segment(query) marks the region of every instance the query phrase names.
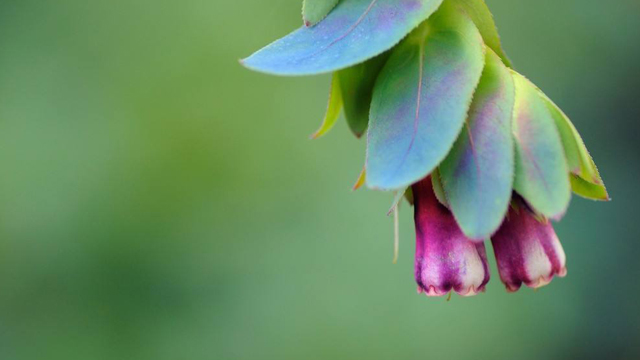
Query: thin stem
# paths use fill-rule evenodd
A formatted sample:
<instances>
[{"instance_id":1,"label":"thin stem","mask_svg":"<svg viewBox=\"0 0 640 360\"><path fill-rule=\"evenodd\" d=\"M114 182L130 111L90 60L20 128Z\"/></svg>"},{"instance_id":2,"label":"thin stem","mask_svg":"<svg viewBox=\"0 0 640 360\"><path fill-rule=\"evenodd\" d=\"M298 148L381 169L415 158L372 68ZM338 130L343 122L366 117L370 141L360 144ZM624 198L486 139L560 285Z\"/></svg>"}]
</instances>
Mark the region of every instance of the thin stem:
<instances>
[{"instance_id":1,"label":"thin stem","mask_svg":"<svg viewBox=\"0 0 640 360\"><path fill-rule=\"evenodd\" d=\"M398 259L399 249L399 203L394 209L394 251L393 264L396 264Z\"/></svg>"}]
</instances>

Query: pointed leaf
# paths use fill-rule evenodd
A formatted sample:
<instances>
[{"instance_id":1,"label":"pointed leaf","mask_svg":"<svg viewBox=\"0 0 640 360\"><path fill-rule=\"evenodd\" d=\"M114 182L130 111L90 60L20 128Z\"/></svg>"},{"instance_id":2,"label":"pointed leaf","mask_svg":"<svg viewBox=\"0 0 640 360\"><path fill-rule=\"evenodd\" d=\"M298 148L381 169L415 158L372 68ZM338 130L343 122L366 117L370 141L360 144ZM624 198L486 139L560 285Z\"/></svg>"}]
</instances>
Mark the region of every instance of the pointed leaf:
<instances>
[{"instance_id":1,"label":"pointed leaf","mask_svg":"<svg viewBox=\"0 0 640 360\"><path fill-rule=\"evenodd\" d=\"M260 50L242 61L244 65L253 70L280 75L307 75L325 73L345 68L367 60L389 49L395 45L412 30L425 20L439 7L442 0L342 0L328 15L325 19L315 26L308 28L304 26L290 34Z\"/></svg>"},{"instance_id":2,"label":"pointed leaf","mask_svg":"<svg viewBox=\"0 0 640 360\"><path fill-rule=\"evenodd\" d=\"M337 4L339 0L303 0L303 8L302 12L304 25L308 27L312 26L316 24L326 17L329 13Z\"/></svg>"},{"instance_id":3,"label":"pointed leaf","mask_svg":"<svg viewBox=\"0 0 640 360\"><path fill-rule=\"evenodd\" d=\"M337 72L339 78L344 106L344 111L347 122L353 133L359 138L364 134L368 125L370 108L374 84L379 74L389 57L390 52L386 52L363 63L341 70Z\"/></svg>"},{"instance_id":4,"label":"pointed leaf","mask_svg":"<svg viewBox=\"0 0 640 360\"><path fill-rule=\"evenodd\" d=\"M315 139L323 135L329 131L335 124L339 116L341 110L343 106L343 101L341 93L341 88L337 74L333 74L330 89L329 101L323 122L321 126L310 138Z\"/></svg>"},{"instance_id":5,"label":"pointed leaf","mask_svg":"<svg viewBox=\"0 0 640 360\"><path fill-rule=\"evenodd\" d=\"M494 52L488 48L485 68L473 100L465 126L449 154L440 166L440 172L444 189L451 209L459 225L467 237L477 240L486 239L496 231L501 224L508 209L512 193L514 166L514 155L511 131L511 123L515 93L513 79L508 69Z\"/></svg>"},{"instance_id":6,"label":"pointed leaf","mask_svg":"<svg viewBox=\"0 0 640 360\"><path fill-rule=\"evenodd\" d=\"M594 184L586 181L577 175L571 173L570 177L571 185L574 192L578 195L588 199L604 201L609 201L610 199L606 189L603 185Z\"/></svg>"},{"instance_id":7,"label":"pointed leaf","mask_svg":"<svg viewBox=\"0 0 640 360\"><path fill-rule=\"evenodd\" d=\"M449 2L445 2L437 13L417 29L396 48L379 76L375 86L371 108L367 155L368 187L383 189L397 189L413 184L428 175L444 158L451 148L464 123L474 90L480 78L484 62L484 48L481 36L472 21Z\"/></svg>"},{"instance_id":8,"label":"pointed leaf","mask_svg":"<svg viewBox=\"0 0 640 360\"><path fill-rule=\"evenodd\" d=\"M412 189L411 187L408 187L404 195L405 195L405 199L410 205L414 205L414 201Z\"/></svg>"},{"instance_id":9,"label":"pointed leaf","mask_svg":"<svg viewBox=\"0 0 640 360\"><path fill-rule=\"evenodd\" d=\"M543 92L539 90L540 95L546 103L554 119L562 140L563 146L570 171L579 176L584 180L598 185L603 183L594 162L587 149L580 135L575 127L569 119L560 108L547 97Z\"/></svg>"},{"instance_id":10,"label":"pointed leaf","mask_svg":"<svg viewBox=\"0 0 640 360\"><path fill-rule=\"evenodd\" d=\"M539 95L534 85L521 75L512 71L516 88L516 96L512 126L515 141L516 159L514 188L534 209L547 217L558 220L565 213L569 203L571 194L568 172L568 168L563 149L561 139L554 120L545 103Z\"/></svg>"},{"instance_id":11,"label":"pointed leaf","mask_svg":"<svg viewBox=\"0 0 640 360\"><path fill-rule=\"evenodd\" d=\"M366 179L366 168L363 168L356 182L352 188L353 191L357 190L362 187L365 183Z\"/></svg>"},{"instance_id":12,"label":"pointed leaf","mask_svg":"<svg viewBox=\"0 0 640 360\"><path fill-rule=\"evenodd\" d=\"M435 168L431 175L432 185L434 193L438 201L445 207L449 208L449 206L443 185L442 186L441 175L439 169Z\"/></svg>"},{"instance_id":13,"label":"pointed leaf","mask_svg":"<svg viewBox=\"0 0 640 360\"><path fill-rule=\"evenodd\" d=\"M502 48L500 38L492 15L484 0L453 0L462 6L464 10L476 25L480 32L484 40L484 43L498 55L506 66L511 67L511 62Z\"/></svg>"}]
</instances>

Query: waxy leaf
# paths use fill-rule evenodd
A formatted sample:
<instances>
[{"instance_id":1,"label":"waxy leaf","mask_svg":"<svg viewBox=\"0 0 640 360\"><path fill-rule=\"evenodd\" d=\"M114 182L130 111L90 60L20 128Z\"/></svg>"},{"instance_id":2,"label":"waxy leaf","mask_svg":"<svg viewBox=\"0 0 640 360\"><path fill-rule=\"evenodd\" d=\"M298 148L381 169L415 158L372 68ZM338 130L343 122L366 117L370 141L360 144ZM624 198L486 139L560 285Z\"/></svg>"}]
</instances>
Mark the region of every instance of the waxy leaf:
<instances>
[{"instance_id":1,"label":"waxy leaf","mask_svg":"<svg viewBox=\"0 0 640 360\"><path fill-rule=\"evenodd\" d=\"M586 181L582 178L577 175L571 173L570 178L572 189L576 194L585 198L594 200L605 201L609 201L610 199L608 194L604 185L599 185L591 183Z\"/></svg>"},{"instance_id":2,"label":"waxy leaf","mask_svg":"<svg viewBox=\"0 0 640 360\"><path fill-rule=\"evenodd\" d=\"M455 6L445 1L436 14L412 33L396 48L379 76L375 86L371 107L366 166L368 171L367 185L372 188L392 190L406 187L426 177L447 155L463 126L472 98L474 90L480 78L484 63L484 47L481 36L472 21Z\"/></svg>"},{"instance_id":3,"label":"waxy leaf","mask_svg":"<svg viewBox=\"0 0 640 360\"><path fill-rule=\"evenodd\" d=\"M511 123L515 93L513 79L509 70L492 50L487 49L486 64L472 103L466 123L451 151L439 168L442 182L450 208L465 235L473 240L484 240L494 233L501 224L507 212L512 193L514 166L514 155L511 131Z\"/></svg>"},{"instance_id":4,"label":"waxy leaf","mask_svg":"<svg viewBox=\"0 0 640 360\"><path fill-rule=\"evenodd\" d=\"M434 193L438 201L445 207L449 208L449 206L443 185L442 184L440 172L438 168L435 168L431 174L432 185Z\"/></svg>"},{"instance_id":5,"label":"waxy leaf","mask_svg":"<svg viewBox=\"0 0 640 360\"><path fill-rule=\"evenodd\" d=\"M545 103L554 120L560 135L567 162L568 167L571 174L571 186L573 191L580 196L591 199L604 201L608 200L608 194L596 166L576 128L562 110L536 86L539 95Z\"/></svg>"},{"instance_id":6,"label":"waxy leaf","mask_svg":"<svg viewBox=\"0 0 640 360\"><path fill-rule=\"evenodd\" d=\"M307 75L324 73L342 69L362 62L382 53L395 45L410 32L431 15L440 5L443 0L341 0L323 21L312 27L303 27L260 50L242 61L245 66L254 70L277 75Z\"/></svg>"},{"instance_id":7,"label":"waxy leaf","mask_svg":"<svg viewBox=\"0 0 640 360\"><path fill-rule=\"evenodd\" d=\"M476 25L480 32L484 40L484 43L498 55L506 66L511 67L511 62L502 48L500 38L492 15L484 0L452 0L461 5L466 13Z\"/></svg>"},{"instance_id":8,"label":"waxy leaf","mask_svg":"<svg viewBox=\"0 0 640 360\"><path fill-rule=\"evenodd\" d=\"M303 0L303 8L302 12L304 25L308 27L316 24L326 17L329 13L337 4L339 0Z\"/></svg>"},{"instance_id":9,"label":"waxy leaf","mask_svg":"<svg viewBox=\"0 0 640 360\"><path fill-rule=\"evenodd\" d=\"M572 173L578 175L586 181L598 185L602 185L603 183L593 160L576 128L562 110L545 95L540 90L540 95L546 103L555 121L561 137L569 168Z\"/></svg>"},{"instance_id":10,"label":"waxy leaf","mask_svg":"<svg viewBox=\"0 0 640 360\"><path fill-rule=\"evenodd\" d=\"M344 111L347 122L353 133L359 138L364 134L368 125L370 108L373 90L375 82L382 68L389 57L390 52L386 52L363 63L339 71L335 73L339 79L344 107Z\"/></svg>"},{"instance_id":11,"label":"waxy leaf","mask_svg":"<svg viewBox=\"0 0 640 360\"><path fill-rule=\"evenodd\" d=\"M545 95L540 91L541 96L546 103L555 121L560 134L569 168L571 172L571 186L573 191L577 194L583 197L595 200L608 201L609 199L606 189L595 164L577 130L566 115Z\"/></svg>"},{"instance_id":12,"label":"waxy leaf","mask_svg":"<svg viewBox=\"0 0 640 360\"><path fill-rule=\"evenodd\" d=\"M321 126L311 137L311 138L315 139L323 135L329 131L335 124L338 118L343 105L342 95L341 94L341 89L339 81L337 74L334 74L331 82L329 99L327 108L323 122Z\"/></svg>"},{"instance_id":13,"label":"waxy leaf","mask_svg":"<svg viewBox=\"0 0 640 360\"><path fill-rule=\"evenodd\" d=\"M545 103L532 83L520 74L512 71L515 84L515 92L516 96L513 121L512 125L516 152L514 189L537 211L547 217L557 220L565 213L570 201L571 191L568 173L568 168L561 139L554 120Z\"/></svg>"}]
</instances>

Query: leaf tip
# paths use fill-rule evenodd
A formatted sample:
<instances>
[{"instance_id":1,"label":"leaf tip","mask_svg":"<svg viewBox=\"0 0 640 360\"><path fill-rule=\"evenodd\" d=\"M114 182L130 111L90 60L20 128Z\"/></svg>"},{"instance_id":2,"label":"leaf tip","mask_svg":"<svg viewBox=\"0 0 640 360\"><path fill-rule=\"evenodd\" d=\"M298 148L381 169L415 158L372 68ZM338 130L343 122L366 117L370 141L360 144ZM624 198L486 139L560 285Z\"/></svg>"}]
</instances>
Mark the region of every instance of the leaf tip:
<instances>
[{"instance_id":1,"label":"leaf tip","mask_svg":"<svg viewBox=\"0 0 640 360\"><path fill-rule=\"evenodd\" d=\"M366 179L366 168L363 168L356 182L353 186L351 191L355 191L362 187L365 183Z\"/></svg>"},{"instance_id":2,"label":"leaf tip","mask_svg":"<svg viewBox=\"0 0 640 360\"><path fill-rule=\"evenodd\" d=\"M309 136L309 139L314 140L319 138L323 136L323 135L329 130L325 128L324 123L323 123L320 128L317 129L314 133Z\"/></svg>"},{"instance_id":3,"label":"leaf tip","mask_svg":"<svg viewBox=\"0 0 640 360\"><path fill-rule=\"evenodd\" d=\"M323 136L326 132L322 127L321 129L319 129L308 137L312 140L313 140L317 139Z\"/></svg>"}]
</instances>

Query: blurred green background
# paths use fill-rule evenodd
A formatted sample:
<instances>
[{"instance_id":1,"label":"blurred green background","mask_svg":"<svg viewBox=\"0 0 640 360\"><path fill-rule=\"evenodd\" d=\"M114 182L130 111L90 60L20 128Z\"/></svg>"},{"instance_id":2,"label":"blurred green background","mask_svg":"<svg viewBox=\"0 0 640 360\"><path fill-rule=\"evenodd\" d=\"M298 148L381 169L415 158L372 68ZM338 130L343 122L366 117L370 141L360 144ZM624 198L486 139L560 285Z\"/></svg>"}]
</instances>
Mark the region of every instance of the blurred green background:
<instances>
[{"instance_id":1,"label":"blurred green background","mask_svg":"<svg viewBox=\"0 0 640 360\"><path fill-rule=\"evenodd\" d=\"M526 289L507 295L492 261L492 279L486 293L474 298L430 299L416 294L412 271L413 231L411 208L402 206L400 264L392 265L392 220L386 216L391 194L350 190L363 164L365 142L352 138L342 120L329 135L313 142L307 138L318 127L326 105L329 77L275 78L244 70L236 61L300 25L300 1L144 0L84 1L1 0L0 15L0 359L640 359L640 220L638 215L640 167L640 4L639 0L595 1L573 0L489 0L507 51L518 69L536 83L570 115L594 155L614 202L596 203L574 197L570 212L556 227L567 252L569 275L536 292Z\"/></svg>"}]
</instances>

